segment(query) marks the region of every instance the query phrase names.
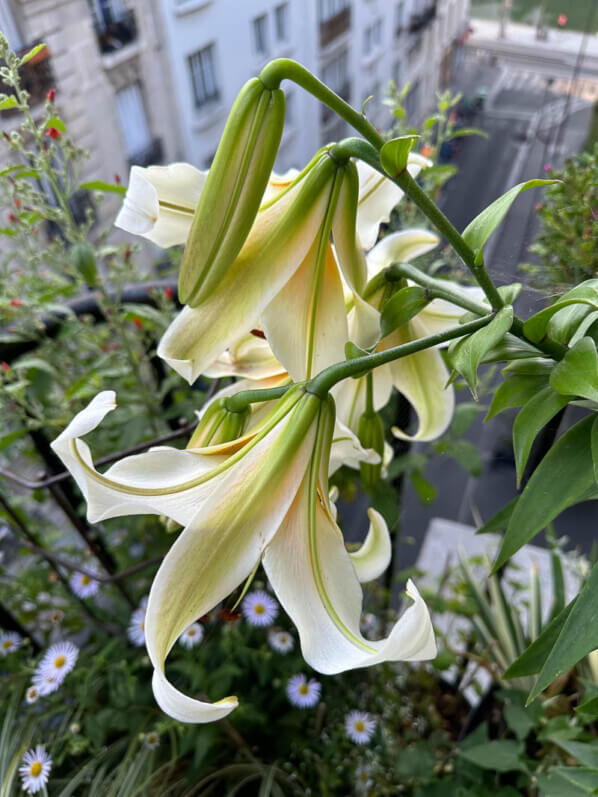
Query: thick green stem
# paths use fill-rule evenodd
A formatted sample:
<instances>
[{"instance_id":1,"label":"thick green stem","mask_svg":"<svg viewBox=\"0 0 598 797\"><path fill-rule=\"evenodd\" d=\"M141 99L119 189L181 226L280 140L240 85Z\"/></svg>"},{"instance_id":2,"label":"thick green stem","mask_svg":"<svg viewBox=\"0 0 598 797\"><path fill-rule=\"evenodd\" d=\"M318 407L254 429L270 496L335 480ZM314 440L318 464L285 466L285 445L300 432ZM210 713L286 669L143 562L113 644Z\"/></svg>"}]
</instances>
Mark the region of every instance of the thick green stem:
<instances>
[{"instance_id":1,"label":"thick green stem","mask_svg":"<svg viewBox=\"0 0 598 797\"><path fill-rule=\"evenodd\" d=\"M427 336L411 342L350 360L335 364L325 369L307 383L305 390L323 398L335 384L347 378L360 375L372 369L423 350L472 333L487 325L495 316L491 313L481 318L438 334Z\"/></svg>"},{"instance_id":2,"label":"thick green stem","mask_svg":"<svg viewBox=\"0 0 598 797\"><path fill-rule=\"evenodd\" d=\"M271 90L277 88L284 79L290 80L306 90L345 120L377 149L381 148L384 143L384 138L365 117L329 88L297 61L282 58L271 61L260 73L259 78L266 87Z\"/></svg>"},{"instance_id":3,"label":"thick green stem","mask_svg":"<svg viewBox=\"0 0 598 797\"><path fill-rule=\"evenodd\" d=\"M258 403L277 399L283 396L289 389L293 385L289 383L275 388L250 390L241 391L233 396L226 399L225 403L226 409L232 412L241 412L248 406L253 403Z\"/></svg>"}]
</instances>

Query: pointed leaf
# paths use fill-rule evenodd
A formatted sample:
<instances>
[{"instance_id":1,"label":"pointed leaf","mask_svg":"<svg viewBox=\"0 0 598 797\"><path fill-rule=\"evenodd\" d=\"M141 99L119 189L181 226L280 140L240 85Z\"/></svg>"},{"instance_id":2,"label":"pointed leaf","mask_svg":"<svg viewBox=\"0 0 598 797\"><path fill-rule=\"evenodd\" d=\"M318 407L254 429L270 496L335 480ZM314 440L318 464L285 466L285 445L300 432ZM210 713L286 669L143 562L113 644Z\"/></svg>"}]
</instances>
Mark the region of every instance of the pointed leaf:
<instances>
[{"instance_id":1,"label":"pointed leaf","mask_svg":"<svg viewBox=\"0 0 598 797\"><path fill-rule=\"evenodd\" d=\"M493 740L461 751L459 756L481 768L497 772L508 772L518 770L526 771L520 756L523 754L523 745L519 742L512 740Z\"/></svg>"},{"instance_id":2,"label":"pointed leaf","mask_svg":"<svg viewBox=\"0 0 598 797\"><path fill-rule=\"evenodd\" d=\"M558 180L551 180L533 179L515 186L508 191L483 210L477 217L472 220L463 233L463 238L476 254L480 251L490 236L502 221L514 201L521 192L536 187L554 184Z\"/></svg>"},{"instance_id":3,"label":"pointed leaf","mask_svg":"<svg viewBox=\"0 0 598 797\"><path fill-rule=\"evenodd\" d=\"M510 329L513 321L513 307L503 307L496 315L489 324L466 338L459 341L453 350L451 359L453 368L463 376L469 385L474 395L476 395L477 375L477 368L481 360L488 350L497 344Z\"/></svg>"},{"instance_id":4,"label":"pointed leaf","mask_svg":"<svg viewBox=\"0 0 598 797\"><path fill-rule=\"evenodd\" d=\"M551 772L561 777L586 793L595 795L598 794L598 768L576 767L571 767L561 766L552 768Z\"/></svg>"},{"instance_id":5,"label":"pointed leaf","mask_svg":"<svg viewBox=\"0 0 598 797\"><path fill-rule=\"evenodd\" d=\"M575 597L562 611L559 615L546 625L539 637L513 662L503 674L503 678L508 680L536 674L540 671L550 651L554 645L575 602Z\"/></svg>"},{"instance_id":6,"label":"pointed leaf","mask_svg":"<svg viewBox=\"0 0 598 797\"><path fill-rule=\"evenodd\" d=\"M33 48L20 59L21 66L25 64L31 60L46 47L46 43L41 43Z\"/></svg>"},{"instance_id":7,"label":"pointed leaf","mask_svg":"<svg viewBox=\"0 0 598 797\"><path fill-rule=\"evenodd\" d=\"M476 534L481 534L492 533L505 530L519 498L519 496L517 496L500 510L486 523L477 530Z\"/></svg>"},{"instance_id":8,"label":"pointed leaf","mask_svg":"<svg viewBox=\"0 0 598 797\"><path fill-rule=\"evenodd\" d=\"M598 744L591 744L565 739L558 741L558 745L577 760L582 766L587 767L598 768Z\"/></svg>"},{"instance_id":9,"label":"pointed leaf","mask_svg":"<svg viewBox=\"0 0 598 797\"><path fill-rule=\"evenodd\" d=\"M595 564L575 601L574 606L566 620L556 642L544 664L536 682L528 698L528 702L532 700L561 675L576 664L589 653L598 648L598 602L596 598L598 590L598 564Z\"/></svg>"},{"instance_id":10,"label":"pointed leaf","mask_svg":"<svg viewBox=\"0 0 598 797\"><path fill-rule=\"evenodd\" d=\"M591 449L594 472L594 478L598 484L598 424L594 424L592 428L591 435Z\"/></svg>"},{"instance_id":11,"label":"pointed leaf","mask_svg":"<svg viewBox=\"0 0 598 797\"><path fill-rule=\"evenodd\" d=\"M495 392L488 412L484 420L487 421L508 409L524 405L546 385L546 378L542 376L535 376L523 374L521 375L516 374L505 379Z\"/></svg>"},{"instance_id":12,"label":"pointed leaf","mask_svg":"<svg viewBox=\"0 0 598 797\"><path fill-rule=\"evenodd\" d=\"M495 572L518 550L564 510L581 499L595 483L590 441L592 426L596 419L595 416L589 416L575 425L559 438L534 472L522 493L512 515L492 572Z\"/></svg>"},{"instance_id":13,"label":"pointed leaf","mask_svg":"<svg viewBox=\"0 0 598 797\"><path fill-rule=\"evenodd\" d=\"M550 386L559 393L580 396L598 402L598 354L596 350L596 345L593 339L589 337L585 337L580 340L567 352L562 360L556 364L550 378Z\"/></svg>"},{"instance_id":14,"label":"pointed leaf","mask_svg":"<svg viewBox=\"0 0 598 797\"><path fill-rule=\"evenodd\" d=\"M19 104L15 96L10 95L4 98L0 103L0 110L7 110L13 108L18 107ZM3 170L4 173L8 170Z\"/></svg>"},{"instance_id":15,"label":"pointed leaf","mask_svg":"<svg viewBox=\"0 0 598 797\"><path fill-rule=\"evenodd\" d=\"M66 126L64 122L58 117L54 116L49 119L46 123L45 127L49 128L53 127L63 133L66 132Z\"/></svg>"},{"instance_id":16,"label":"pointed leaf","mask_svg":"<svg viewBox=\"0 0 598 797\"><path fill-rule=\"evenodd\" d=\"M531 449L533 442L540 431L560 410L568 404L571 396L563 396L556 392L548 386L541 390L525 404L515 419L513 426L513 446L515 458L517 477L517 485L519 486Z\"/></svg>"},{"instance_id":17,"label":"pointed leaf","mask_svg":"<svg viewBox=\"0 0 598 797\"><path fill-rule=\"evenodd\" d=\"M383 168L391 177L395 177L406 169L409 154L414 144L418 137L417 135L406 135L391 140L385 143L380 152L380 160Z\"/></svg>"},{"instance_id":18,"label":"pointed leaf","mask_svg":"<svg viewBox=\"0 0 598 797\"><path fill-rule=\"evenodd\" d=\"M79 185L79 189L95 191L116 193L122 195L126 194L127 189L124 185L113 184L100 180L96 180L83 183Z\"/></svg>"},{"instance_id":19,"label":"pointed leaf","mask_svg":"<svg viewBox=\"0 0 598 797\"><path fill-rule=\"evenodd\" d=\"M575 711L587 718L593 721L598 719L598 695L596 695L587 699L574 709Z\"/></svg>"},{"instance_id":20,"label":"pointed leaf","mask_svg":"<svg viewBox=\"0 0 598 797\"><path fill-rule=\"evenodd\" d=\"M589 309L598 309L598 280L592 279L577 286L563 295L558 301L529 318L524 325L524 332L528 340L535 342L540 341L546 334L551 319L560 311L574 305L587 305ZM583 320L584 314L573 313L573 317L569 312L564 314L561 322L557 324L557 318L550 324L551 332L557 334L558 339L563 341L568 339L568 335L572 334L571 319L576 324Z\"/></svg>"},{"instance_id":21,"label":"pointed leaf","mask_svg":"<svg viewBox=\"0 0 598 797\"><path fill-rule=\"evenodd\" d=\"M473 127L469 128L460 128L452 132L450 138L452 139L461 137L474 135L483 137L488 139L489 134L484 130Z\"/></svg>"},{"instance_id":22,"label":"pointed leaf","mask_svg":"<svg viewBox=\"0 0 598 797\"><path fill-rule=\"evenodd\" d=\"M380 322L381 334L383 338L410 320L426 307L430 300L425 289L418 286L411 286L402 289L392 296L383 309Z\"/></svg>"}]
</instances>

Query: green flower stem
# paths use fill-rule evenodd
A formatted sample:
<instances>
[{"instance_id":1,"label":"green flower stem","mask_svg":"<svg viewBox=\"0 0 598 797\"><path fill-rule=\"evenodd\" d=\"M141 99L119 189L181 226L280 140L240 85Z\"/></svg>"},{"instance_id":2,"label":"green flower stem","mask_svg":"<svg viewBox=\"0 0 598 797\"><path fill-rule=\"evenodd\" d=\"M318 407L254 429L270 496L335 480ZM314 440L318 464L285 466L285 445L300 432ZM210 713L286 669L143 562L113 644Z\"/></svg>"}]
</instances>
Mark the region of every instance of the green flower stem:
<instances>
[{"instance_id":1,"label":"green flower stem","mask_svg":"<svg viewBox=\"0 0 598 797\"><path fill-rule=\"evenodd\" d=\"M242 412L248 405L272 400L280 398L288 391L292 384L291 383L277 387L268 389L259 389L242 391L226 399L225 403L226 409L232 412Z\"/></svg>"},{"instance_id":2,"label":"green flower stem","mask_svg":"<svg viewBox=\"0 0 598 797\"><path fill-rule=\"evenodd\" d=\"M373 392L373 375L371 371L366 375L366 406L365 411L367 415L374 415Z\"/></svg>"},{"instance_id":3,"label":"green flower stem","mask_svg":"<svg viewBox=\"0 0 598 797\"><path fill-rule=\"evenodd\" d=\"M493 312L481 318L446 331L425 337L381 351L332 365L322 371L315 377L307 382L305 390L314 394L323 399L333 386L340 381L347 378L360 375L364 372L423 350L472 333L487 325L495 317Z\"/></svg>"},{"instance_id":4,"label":"green flower stem","mask_svg":"<svg viewBox=\"0 0 598 797\"><path fill-rule=\"evenodd\" d=\"M433 278L408 263L392 264L385 272L387 278L393 281L402 278L406 278L427 289L432 297L445 300L455 305L478 315L486 315L489 311L489 307L470 298L449 286L446 281Z\"/></svg>"},{"instance_id":5,"label":"green flower stem","mask_svg":"<svg viewBox=\"0 0 598 797\"><path fill-rule=\"evenodd\" d=\"M284 79L290 80L307 91L352 125L358 132L378 150L385 144L385 139L365 117L329 88L303 66L297 62L290 59L281 58L272 61L259 73L259 78L266 87L271 90L277 88Z\"/></svg>"}]
</instances>

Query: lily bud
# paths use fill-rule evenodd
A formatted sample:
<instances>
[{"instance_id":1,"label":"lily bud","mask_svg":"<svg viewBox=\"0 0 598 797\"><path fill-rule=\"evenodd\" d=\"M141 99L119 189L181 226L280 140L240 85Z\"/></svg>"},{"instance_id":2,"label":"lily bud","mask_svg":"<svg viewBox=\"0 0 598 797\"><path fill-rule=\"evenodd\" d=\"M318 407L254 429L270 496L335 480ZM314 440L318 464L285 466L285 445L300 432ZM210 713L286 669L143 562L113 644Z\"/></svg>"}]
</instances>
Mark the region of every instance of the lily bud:
<instances>
[{"instance_id":1,"label":"lily bud","mask_svg":"<svg viewBox=\"0 0 598 797\"><path fill-rule=\"evenodd\" d=\"M217 445L235 440L242 436L251 413L250 406L241 411L231 411L226 407L227 397L212 402L206 410L188 443L187 449L202 448Z\"/></svg>"},{"instance_id":2,"label":"lily bud","mask_svg":"<svg viewBox=\"0 0 598 797\"><path fill-rule=\"evenodd\" d=\"M179 296L182 302L194 307L208 297L233 263L247 237L258 212L278 150L283 129L285 109L284 93L279 89L268 90L258 78L252 78L241 90L231 110L212 165L198 203L182 261L179 278Z\"/></svg>"},{"instance_id":3,"label":"lily bud","mask_svg":"<svg viewBox=\"0 0 598 797\"><path fill-rule=\"evenodd\" d=\"M364 462L360 462L360 470L362 481L367 491L371 490L376 486L381 474L384 449L384 428L380 415L376 412L369 412L365 411L361 417L359 422L358 433L359 441L365 449L372 449L378 453L380 458L378 464L372 464Z\"/></svg>"},{"instance_id":4,"label":"lily bud","mask_svg":"<svg viewBox=\"0 0 598 797\"><path fill-rule=\"evenodd\" d=\"M95 285L97 278L97 269L95 253L93 246L88 242L83 242L75 243L71 248L69 252L70 259L73 265L79 272L88 285Z\"/></svg>"}]
</instances>

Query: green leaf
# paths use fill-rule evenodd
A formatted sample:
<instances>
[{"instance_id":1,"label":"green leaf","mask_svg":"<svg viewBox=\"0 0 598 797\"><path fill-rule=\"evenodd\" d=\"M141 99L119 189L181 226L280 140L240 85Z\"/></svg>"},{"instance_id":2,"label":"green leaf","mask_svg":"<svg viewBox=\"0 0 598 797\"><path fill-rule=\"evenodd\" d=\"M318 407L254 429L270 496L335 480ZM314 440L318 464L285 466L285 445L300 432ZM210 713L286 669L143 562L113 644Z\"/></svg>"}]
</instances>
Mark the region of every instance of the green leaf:
<instances>
[{"instance_id":1,"label":"green leaf","mask_svg":"<svg viewBox=\"0 0 598 797\"><path fill-rule=\"evenodd\" d=\"M537 357L529 357L510 362L503 370L503 375L512 374L534 376L544 376L548 378L554 367L554 361L545 358Z\"/></svg>"},{"instance_id":2,"label":"green leaf","mask_svg":"<svg viewBox=\"0 0 598 797\"><path fill-rule=\"evenodd\" d=\"M459 756L481 768L498 772L527 771L520 757L523 752L523 745L519 742L512 740L495 740L460 751Z\"/></svg>"},{"instance_id":3,"label":"green leaf","mask_svg":"<svg viewBox=\"0 0 598 797\"><path fill-rule=\"evenodd\" d=\"M524 374L507 377L495 392L488 412L484 420L487 421L507 410L524 405L546 385L546 378L543 376L537 376Z\"/></svg>"},{"instance_id":4,"label":"green leaf","mask_svg":"<svg viewBox=\"0 0 598 797\"><path fill-rule=\"evenodd\" d=\"M11 95L4 98L0 103L0 110L6 110L14 108L19 106L17 99ZM13 167L11 168L15 169L18 167Z\"/></svg>"},{"instance_id":5,"label":"green leaf","mask_svg":"<svg viewBox=\"0 0 598 797\"><path fill-rule=\"evenodd\" d=\"M116 193L122 195L126 194L126 187L121 185L108 183L100 180L96 180L83 183L79 185L79 189L85 190Z\"/></svg>"},{"instance_id":6,"label":"green leaf","mask_svg":"<svg viewBox=\"0 0 598 797\"><path fill-rule=\"evenodd\" d=\"M66 126L64 122L58 117L55 116L47 120L45 127L50 129L51 127L55 128L64 134L66 131Z\"/></svg>"},{"instance_id":7,"label":"green leaf","mask_svg":"<svg viewBox=\"0 0 598 797\"><path fill-rule=\"evenodd\" d=\"M598 309L598 280L593 279L581 284L566 293L556 302L532 316L525 322L523 327L526 338L533 342L539 342L546 334L549 323L554 315L565 308L578 304L587 305L592 309ZM575 316L576 323L583 319ZM569 323L566 327L569 331Z\"/></svg>"},{"instance_id":8,"label":"green leaf","mask_svg":"<svg viewBox=\"0 0 598 797\"><path fill-rule=\"evenodd\" d=\"M471 127L469 128L460 128L452 132L450 138L457 138L466 136L475 135L480 136L485 138L489 138L489 134L485 131L478 128Z\"/></svg>"},{"instance_id":9,"label":"green leaf","mask_svg":"<svg viewBox=\"0 0 598 797\"><path fill-rule=\"evenodd\" d=\"M41 43L33 48L22 57L20 62L21 66L27 63L46 47L46 43Z\"/></svg>"},{"instance_id":10,"label":"green leaf","mask_svg":"<svg viewBox=\"0 0 598 797\"><path fill-rule=\"evenodd\" d=\"M384 307L381 316L380 326L381 330L381 334L383 338L410 320L425 308L430 301L427 292L424 288L417 286L412 286L403 288L393 295Z\"/></svg>"},{"instance_id":11,"label":"green leaf","mask_svg":"<svg viewBox=\"0 0 598 797\"><path fill-rule=\"evenodd\" d=\"M485 353L498 343L510 329L513 321L513 307L503 307L496 315L489 324L463 339L458 341L450 355L453 368L464 377L476 398L477 368Z\"/></svg>"},{"instance_id":12,"label":"green leaf","mask_svg":"<svg viewBox=\"0 0 598 797\"><path fill-rule=\"evenodd\" d=\"M526 708L520 702L506 702L503 711L505 721L509 727L520 741L524 741L534 727L535 723L533 714L529 709L533 707Z\"/></svg>"},{"instance_id":13,"label":"green leaf","mask_svg":"<svg viewBox=\"0 0 598 797\"><path fill-rule=\"evenodd\" d=\"M450 427L450 432L453 437L460 438L466 433L474 421L485 408L485 407L476 402L460 402L455 407L453 418Z\"/></svg>"},{"instance_id":14,"label":"green leaf","mask_svg":"<svg viewBox=\"0 0 598 797\"><path fill-rule=\"evenodd\" d=\"M519 499L518 495L500 510L486 523L477 530L476 534L481 534L492 533L505 530L507 526L516 504Z\"/></svg>"},{"instance_id":15,"label":"green leaf","mask_svg":"<svg viewBox=\"0 0 598 797\"><path fill-rule=\"evenodd\" d=\"M513 446L516 466L517 480L517 486L519 486L531 449L533 442L540 431L561 409L567 405L570 399L555 392L551 387L547 386L541 390L525 404L515 419L513 426Z\"/></svg>"},{"instance_id":16,"label":"green leaf","mask_svg":"<svg viewBox=\"0 0 598 797\"><path fill-rule=\"evenodd\" d=\"M437 492L435 488L423 475L420 471L412 471L409 475L410 480L419 497L420 501L425 505L432 503L436 499Z\"/></svg>"},{"instance_id":17,"label":"green leaf","mask_svg":"<svg viewBox=\"0 0 598 797\"><path fill-rule=\"evenodd\" d=\"M10 446L12 443L28 434L28 430L24 428L11 432L0 436L0 451L2 451Z\"/></svg>"},{"instance_id":18,"label":"green leaf","mask_svg":"<svg viewBox=\"0 0 598 797\"><path fill-rule=\"evenodd\" d=\"M542 797L571 797L585 797L586 792L578 788L554 772L554 767L545 774L539 772L535 777L537 786L540 790Z\"/></svg>"},{"instance_id":19,"label":"green leaf","mask_svg":"<svg viewBox=\"0 0 598 797\"><path fill-rule=\"evenodd\" d=\"M598 718L598 695L595 695L587 699L574 709L575 711L584 717L592 721Z\"/></svg>"},{"instance_id":20,"label":"green leaf","mask_svg":"<svg viewBox=\"0 0 598 797\"><path fill-rule=\"evenodd\" d=\"M443 440L437 443L435 447L438 453L452 458L473 476L478 478L481 474L483 469L483 462L477 446L468 440Z\"/></svg>"},{"instance_id":21,"label":"green leaf","mask_svg":"<svg viewBox=\"0 0 598 797\"><path fill-rule=\"evenodd\" d=\"M560 181L554 180L533 179L515 186L508 191L483 210L478 216L471 221L462 234L466 242L476 254L481 250L490 236L502 221L512 204L521 192L536 187L549 185Z\"/></svg>"},{"instance_id":22,"label":"green leaf","mask_svg":"<svg viewBox=\"0 0 598 797\"><path fill-rule=\"evenodd\" d=\"M576 664L585 656L598 647L598 601L596 597L598 590L598 562L593 567L576 600L574 606L566 620L560 633L541 670L537 680L528 698L528 703L532 700L557 678Z\"/></svg>"},{"instance_id":23,"label":"green leaf","mask_svg":"<svg viewBox=\"0 0 598 797\"><path fill-rule=\"evenodd\" d=\"M595 795L598 794L598 768L562 767L554 767L551 771L569 782L586 793Z\"/></svg>"},{"instance_id":24,"label":"green leaf","mask_svg":"<svg viewBox=\"0 0 598 797\"><path fill-rule=\"evenodd\" d=\"M572 609L576 599L573 599L562 612L545 626L540 635L508 668L502 676L508 680L533 675L540 671L550 651L554 645Z\"/></svg>"},{"instance_id":25,"label":"green leaf","mask_svg":"<svg viewBox=\"0 0 598 797\"><path fill-rule=\"evenodd\" d=\"M595 416L589 416L576 424L559 438L539 464L525 487L513 512L492 572L496 572L517 551L564 510L582 498L595 483L590 441L592 425L595 421Z\"/></svg>"},{"instance_id":26,"label":"green leaf","mask_svg":"<svg viewBox=\"0 0 598 797\"><path fill-rule=\"evenodd\" d=\"M406 135L391 140L385 143L380 151L380 159L382 166L388 175L392 177L396 177L406 169L409 154L415 142L419 136L415 135Z\"/></svg>"},{"instance_id":27,"label":"green leaf","mask_svg":"<svg viewBox=\"0 0 598 797\"><path fill-rule=\"evenodd\" d=\"M598 768L598 744L591 744L569 740L560 740L558 745L577 760L584 767Z\"/></svg>"},{"instance_id":28,"label":"green leaf","mask_svg":"<svg viewBox=\"0 0 598 797\"><path fill-rule=\"evenodd\" d=\"M596 350L596 345L593 339L589 337L584 337L575 344L555 366L550 377L550 384L556 392L563 394L580 396L598 402L598 354Z\"/></svg>"}]
</instances>

